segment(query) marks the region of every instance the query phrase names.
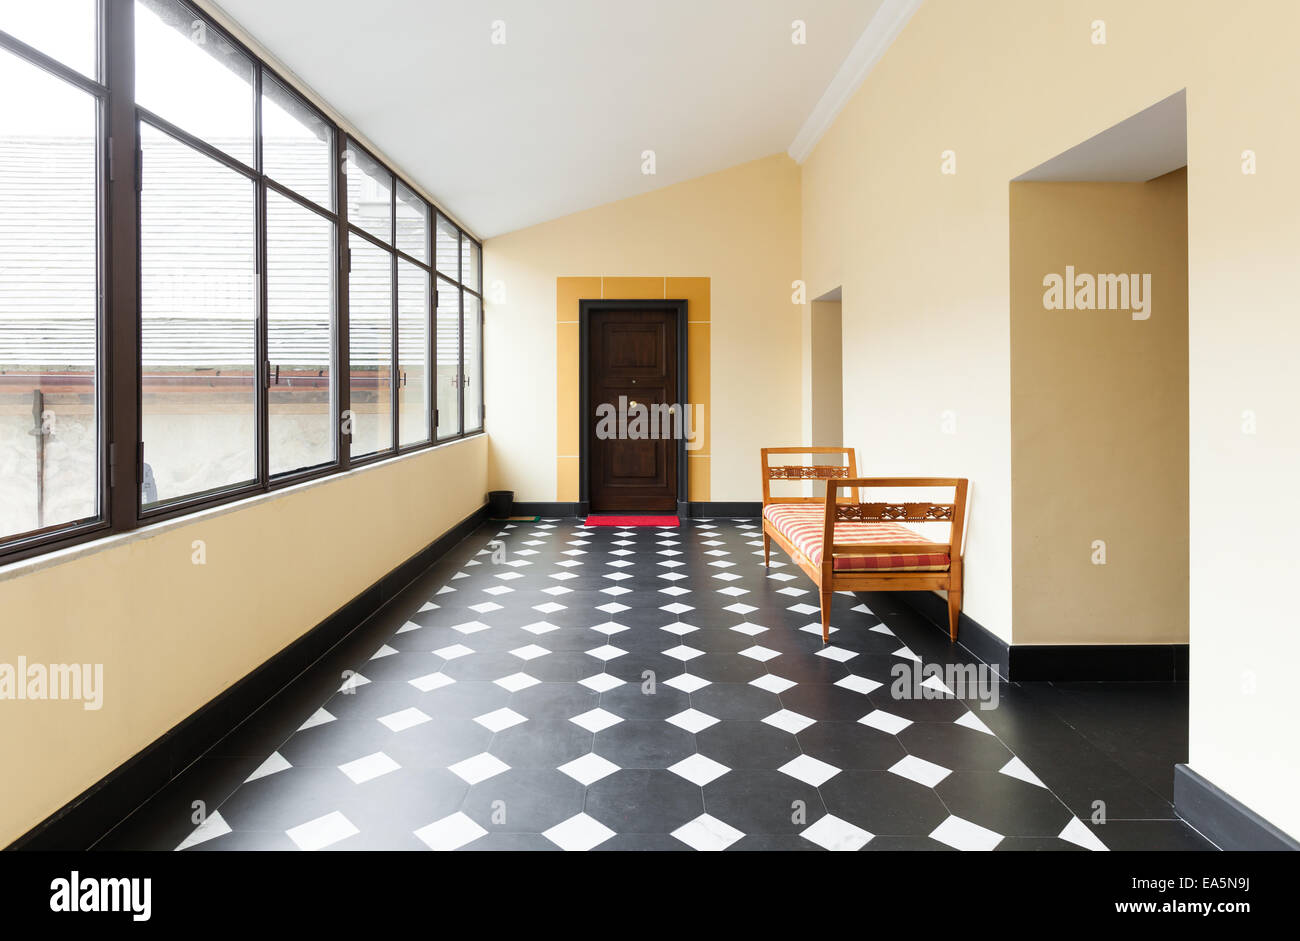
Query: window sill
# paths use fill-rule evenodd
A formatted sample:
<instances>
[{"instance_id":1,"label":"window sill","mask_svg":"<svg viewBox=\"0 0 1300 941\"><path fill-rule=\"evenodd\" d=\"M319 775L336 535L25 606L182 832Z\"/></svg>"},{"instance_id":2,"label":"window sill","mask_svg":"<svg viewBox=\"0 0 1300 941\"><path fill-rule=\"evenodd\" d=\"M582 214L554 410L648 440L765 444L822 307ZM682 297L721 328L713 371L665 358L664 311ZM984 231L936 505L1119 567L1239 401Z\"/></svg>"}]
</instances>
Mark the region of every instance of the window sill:
<instances>
[{"instance_id":1,"label":"window sill","mask_svg":"<svg viewBox=\"0 0 1300 941\"><path fill-rule=\"evenodd\" d=\"M369 461L360 466L314 478L267 492L258 493L217 506L143 525L126 532L111 534L8 563L0 563L0 584L55 566L156 536L200 522L243 510L372 471L377 468L416 459L442 449L457 446L485 436L485 432L479 431L396 455Z\"/></svg>"}]
</instances>

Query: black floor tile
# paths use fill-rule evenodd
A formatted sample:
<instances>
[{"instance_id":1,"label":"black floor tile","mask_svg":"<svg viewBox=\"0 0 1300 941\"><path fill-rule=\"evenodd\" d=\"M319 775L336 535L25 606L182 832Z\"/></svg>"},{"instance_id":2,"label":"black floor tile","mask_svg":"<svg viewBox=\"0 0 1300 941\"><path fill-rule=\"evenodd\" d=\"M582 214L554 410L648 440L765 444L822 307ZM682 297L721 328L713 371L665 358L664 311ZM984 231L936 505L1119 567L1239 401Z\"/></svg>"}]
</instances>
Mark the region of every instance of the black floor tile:
<instances>
[{"instance_id":1,"label":"black floor tile","mask_svg":"<svg viewBox=\"0 0 1300 941\"><path fill-rule=\"evenodd\" d=\"M704 813L703 797L700 787L671 772L662 770L623 769L590 785L587 789L585 811L618 833L641 832L669 834Z\"/></svg>"}]
</instances>

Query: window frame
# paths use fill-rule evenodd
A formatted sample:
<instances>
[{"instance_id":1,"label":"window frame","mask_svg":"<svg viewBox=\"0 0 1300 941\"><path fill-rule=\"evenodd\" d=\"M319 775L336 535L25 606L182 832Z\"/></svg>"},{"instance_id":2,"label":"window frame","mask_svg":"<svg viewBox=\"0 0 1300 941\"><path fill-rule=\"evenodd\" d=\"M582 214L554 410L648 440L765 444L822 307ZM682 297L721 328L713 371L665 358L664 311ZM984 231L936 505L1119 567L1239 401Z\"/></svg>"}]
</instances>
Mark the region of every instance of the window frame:
<instances>
[{"instance_id":1,"label":"window frame","mask_svg":"<svg viewBox=\"0 0 1300 941\"><path fill-rule=\"evenodd\" d=\"M89 76L0 29L0 49L91 95L95 102L95 250L96 254L95 349L96 471L96 511L93 517L13 534L0 533L0 567L10 561L58 550L112 533L110 449L111 358L108 354L111 327L108 313L109 259L108 231L111 166L108 126L111 97L106 75L107 46L106 7L111 0L99 0L96 4L95 75Z\"/></svg>"},{"instance_id":2,"label":"window frame","mask_svg":"<svg viewBox=\"0 0 1300 941\"><path fill-rule=\"evenodd\" d=\"M486 433L486 422L466 433L463 410L464 384L458 390L462 413L455 434L438 437L437 354L438 272L435 261L439 218L455 227L462 253L466 239L478 247L478 283L463 285L460 256L454 281L459 294L461 347L458 360L463 371L464 291L480 298L479 383L483 374L482 243L447 214L404 174L321 108L299 84L280 72L189 0L172 0L254 64L254 165L247 164L135 103L135 0L98 0L97 75L92 79L0 30L0 47L97 97L97 327L96 374L98 514L95 519L12 535L0 533L0 566L154 523L170 520ZM142 432L141 203L144 178L140 150L143 123L254 182L256 335L254 363L255 409L255 481L177 498L145 510L142 500ZM272 366L268 352L267 198L270 191L332 222L334 234L331 361L335 448L333 461L270 476L269 470L269 396ZM354 234L389 254L391 274L391 447L353 459L341 415L350 408L349 309L349 239ZM265 174L262 120L265 82L268 77L318 116L332 134L332 211ZM399 392L399 257L429 274L426 326L429 440L401 446ZM390 244L347 220L346 151L356 146L392 175ZM423 203L428 215L425 262L399 248L397 239L399 187Z\"/></svg>"}]
</instances>

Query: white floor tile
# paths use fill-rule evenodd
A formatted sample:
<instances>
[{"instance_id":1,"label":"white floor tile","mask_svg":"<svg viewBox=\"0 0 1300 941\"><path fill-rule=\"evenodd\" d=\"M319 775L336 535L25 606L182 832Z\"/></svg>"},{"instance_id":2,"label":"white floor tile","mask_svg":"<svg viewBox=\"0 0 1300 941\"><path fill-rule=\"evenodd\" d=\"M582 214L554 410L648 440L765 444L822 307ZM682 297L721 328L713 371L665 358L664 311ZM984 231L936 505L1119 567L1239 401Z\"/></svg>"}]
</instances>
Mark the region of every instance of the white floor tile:
<instances>
[{"instance_id":1,"label":"white floor tile","mask_svg":"<svg viewBox=\"0 0 1300 941\"><path fill-rule=\"evenodd\" d=\"M928 787L934 787L948 776L952 772L944 767L912 755L907 755L888 769L892 773L924 785Z\"/></svg>"},{"instance_id":2,"label":"white floor tile","mask_svg":"<svg viewBox=\"0 0 1300 941\"><path fill-rule=\"evenodd\" d=\"M710 682L695 674L684 673L664 681L664 685L677 689L688 694L711 684Z\"/></svg>"},{"instance_id":3,"label":"white floor tile","mask_svg":"<svg viewBox=\"0 0 1300 941\"><path fill-rule=\"evenodd\" d=\"M619 770L619 766L593 752L588 753L561 766L557 769L585 786L589 785Z\"/></svg>"},{"instance_id":4,"label":"white floor tile","mask_svg":"<svg viewBox=\"0 0 1300 941\"><path fill-rule=\"evenodd\" d=\"M415 831L413 834L432 849L438 851L449 851L458 849L485 835L489 832L462 812L456 812Z\"/></svg>"},{"instance_id":5,"label":"white floor tile","mask_svg":"<svg viewBox=\"0 0 1300 941\"><path fill-rule=\"evenodd\" d=\"M1013 756L999 771L1000 773L1042 788L1046 789L1046 785L1029 769L1019 757Z\"/></svg>"},{"instance_id":6,"label":"white floor tile","mask_svg":"<svg viewBox=\"0 0 1300 941\"><path fill-rule=\"evenodd\" d=\"M842 663L854 658L858 655L856 652L833 646L825 646L821 650L816 651L816 655L822 657L838 662Z\"/></svg>"},{"instance_id":7,"label":"white floor tile","mask_svg":"<svg viewBox=\"0 0 1300 941\"><path fill-rule=\"evenodd\" d=\"M744 836L742 832L722 821L707 814L703 814L674 831L671 835L697 851L719 851L724 850Z\"/></svg>"},{"instance_id":8,"label":"white floor tile","mask_svg":"<svg viewBox=\"0 0 1300 941\"><path fill-rule=\"evenodd\" d=\"M853 675L849 675L837 681L834 685L865 695L881 688L883 684L871 679Z\"/></svg>"},{"instance_id":9,"label":"white floor tile","mask_svg":"<svg viewBox=\"0 0 1300 941\"><path fill-rule=\"evenodd\" d=\"M452 684L455 680L440 672L435 672L409 680L408 683L423 692L428 692Z\"/></svg>"},{"instance_id":10,"label":"white floor tile","mask_svg":"<svg viewBox=\"0 0 1300 941\"><path fill-rule=\"evenodd\" d=\"M396 761L381 751L339 765L338 768L356 784L361 784L401 768Z\"/></svg>"},{"instance_id":11,"label":"white floor tile","mask_svg":"<svg viewBox=\"0 0 1300 941\"><path fill-rule=\"evenodd\" d=\"M309 851L323 849L360 832L343 813L336 811L301 824L286 831L286 835L302 850Z\"/></svg>"},{"instance_id":12,"label":"white floor tile","mask_svg":"<svg viewBox=\"0 0 1300 941\"><path fill-rule=\"evenodd\" d=\"M590 732L595 733L622 722L622 718L601 708L597 708L573 717L569 720Z\"/></svg>"},{"instance_id":13,"label":"white floor tile","mask_svg":"<svg viewBox=\"0 0 1300 941\"><path fill-rule=\"evenodd\" d=\"M679 645L663 651L664 656L665 655L681 661L687 662L697 657L702 656L704 652L695 648L685 645Z\"/></svg>"},{"instance_id":14,"label":"white floor tile","mask_svg":"<svg viewBox=\"0 0 1300 941\"><path fill-rule=\"evenodd\" d=\"M474 650L462 644L454 644L433 651L434 654L448 660L452 660L475 653Z\"/></svg>"},{"instance_id":15,"label":"white floor tile","mask_svg":"<svg viewBox=\"0 0 1300 941\"><path fill-rule=\"evenodd\" d=\"M783 709L766 717L761 721L780 729L795 734L814 724L815 720L787 709Z\"/></svg>"},{"instance_id":16,"label":"white floor tile","mask_svg":"<svg viewBox=\"0 0 1300 941\"><path fill-rule=\"evenodd\" d=\"M861 723L889 734L896 734L912 724L911 720L877 709L857 721Z\"/></svg>"},{"instance_id":17,"label":"white floor tile","mask_svg":"<svg viewBox=\"0 0 1300 941\"><path fill-rule=\"evenodd\" d=\"M965 851L989 851L995 849L1004 837L997 833L967 820L954 816L950 816L930 833L930 837L955 849Z\"/></svg>"},{"instance_id":18,"label":"white floor tile","mask_svg":"<svg viewBox=\"0 0 1300 941\"><path fill-rule=\"evenodd\" d=\"M508 708L503 708L475 717L474 721L495 733L527 721L526 717Z\"/></svg>"},{"instance_id":19,"label":"white floor tile","mask_svg":"<svg viewBox=\"0 0 1300 941\"><path fill-rule=\"evenodd\" d=\"M313 727L335 721L335 717L323 708L319 708L299 727L298 731L302 731Z\"/></svg>"},{"instance_id":20,"label":"white floor tile","mask_svg":"<svg viewBox=\"0 0 1300 941\"><path fill-rule=\"evenodd\" d=\"M539 683L540 681L533 677L523 672L519 672L502 678L495 680L495 684L513 693L530 687Z\"/></svg>"},{"instance_id":21,"label":"white floor tile","mask_svg":"<svg viewBox=\"0 0 1300 941\"><path fill-rule=\"evenodd\" d=\"M718 723L719 719L692 708L683 711L666 719L666 721L693 734Z\"/></svg>"},{"instance_id":22,"label":"white floor tile","mask_svg":"<svg viewBox=\"0 0 1300 941\"><path fill-rule=\"evenodd\" d=\"M750 681L750 684L766 691L779 694L797 685L795 682L769 673Z\"/></svg>"},{"instance_id":23,"label":"white floor tile","mask_svg":"<svg viewBox=\"0 0 1300 941\"><path fill-rule=\"evenodd\" d=\"M730 769L726 766L701 754L697 753L669 767L668 770L701 787L706 785L727 773Z\"/></svg>"},{"instance_id":24,"label":"white floor tile","mask_svg":"<svg viewBox=\"0 0 1300 941\"><path fill-rule=\"evenodd\" d=\"M211 814L183 841L176 847L177 851L183 850L215 838L233 832L231 828L218 811Z\"/></svg>"},{"instance_id":25,"label":"white floor tile","mask_svg":"<svg viewBox=\"0 0 1300 941\"><path fill-rule=\"evenodd\" d=\"M606 673L600 673L583 679L578 681L582 685L597 692L604 692L617 687L623 685L625 681Z\"/></svg>"},{"instance_id":26,"label":"white floor tile","mask_svg":"<svg viewBox=\"0 0 1300 941\"><path fill-rule=\"evenodd\" d=\"M778 769L779 771L815 787L819 787L839 773L841 769L806 754L801 754Z\"/></svg>"},{"instance_id":27,"label":"white floor tile","mask_svg":"<svg viewBox=\"0 0 1300 941\"><path fill-rule=\"evenodd\" d=\"M1066 841L1092 851L1107 851L1108 849L1091 829L1075 816L1059 834L1059 838Z\"/></svg>"},{"instance_id":28,"label":"white floor tile","mask_svg":"<svg viewBox=\"0 0 1300 941\"><path fill-rule=\"evenodd\" d=\"M245 783L274 774L293 767L278 751L274 752L264 761L245 779Z\"/></svg>"},{"instance_id":29,"label":"white floor tile","mask_svg":"<svg viewBox=\"0 0 1300 941\"><path fill-rule=\"evenodd\" d=\"M400 732L432 720L431 717L416 707L411 707L385 716L379 717L378 721L394 732Z\"/></svg>"},{"instance_id":30,"label":"white floor tile","mask_svg":"<svg viewBox=\"0 0 1300 941\"><path fill-rule=\"evenodd\" d=\"M990 735L994 734L983 721L979 719L973 711L968 711L955 720L955 724L986 734Z\"/></svg>"},{"instance_id":31,"label":"white floor tile","mask_svg":"<svg viewBox=\"0 0 1300 941\"><path fill-rule=\"evenodd\" d=\"M829 851L858 851L873 838L873 834L844 820L827 813L799 835Z\"/></svg>"},{"instance_id":32,"label":"white floor tile","mask_svg":"<svg viewBox=\"0 0 1300 941\"><path fill-rule=\"evenodd\" d=\"M615 832L585 813L580 813L544 831L542 835L565 851L584 851L592 849L614 836Z\"/></svg>"},{"instance_id":33,"label":"white floor tile","mask_svg":"<svg viewBox=\"0 0 1300 941\"><path fill-rule=\"evenodd\" d=\"M509 766L496 757L484 752L461 761L453 765L448 769L471 785L487 780L505 771L509 770Z\"/></svg>"},{"instance_id":34,"label":"white floor tile","mask_svg":"<svg viewBox=\"0 0 1300 941\"><path fill-rule=\"evenodd\" d=\"M542 657L550 653L548 649L535 644L534 643L508 651L513 655L524 661L528 661Z\"/></svg>"}]
</instances>

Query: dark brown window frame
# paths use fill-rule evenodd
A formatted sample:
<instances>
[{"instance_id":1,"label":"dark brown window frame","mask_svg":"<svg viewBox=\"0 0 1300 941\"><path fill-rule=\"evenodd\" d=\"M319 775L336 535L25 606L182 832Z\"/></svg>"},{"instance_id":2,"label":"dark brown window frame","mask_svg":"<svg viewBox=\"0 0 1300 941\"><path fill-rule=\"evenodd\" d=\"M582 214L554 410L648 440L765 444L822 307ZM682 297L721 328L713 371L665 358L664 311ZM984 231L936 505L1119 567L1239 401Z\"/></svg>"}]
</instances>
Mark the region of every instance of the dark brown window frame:
<instances>
[{"instance_id":1,"label":"dark brown window frame","mask_svg":"<svg viewBox=\"0 0 1300 941\"><path fill-rule=\"evenodd\" d=\"M476 428L466 431L464 411L465 293L479 298L479 399L483 401L483 328L484 324L482 243L422 194L419 188L315 105L303 89L280 73L189 0L173 0L254 64L254 166L249 166L135 103L134 0L98 0L97 76L88 77L0 30L0 47L95 96L99 104L97 139L98 294L96 371L98 511L94 518L19 534L0 533L0 566L217 507L486 433L483 408ZM253 181L255 189L256 323L255 481L184 497L145 510L142 506L141 424L140 203L142 178L139 129L142 122ZM336 438L334 461L270 476L268 449L268 407L266 209L268 191L333 221L335 265L331 362ZM390 253L392 321L391 382L392 443L387 449L353 459L341 419L350 404L350 362L348 354L348 242L353 233ZM294 96L331 130L334 150L333 211L266 176L263 171L262 92L267 75ZM430 277L426 317L429 440L401 446L399 422L398 258L414 264ZM347 220L345 154L348 145L360 149L392 175L390 245ZM460 417L455 434L437 435L437 310L439 277L454 283L459 296L458 402ZM399 184L423 203L428 213L425 262L397 247L397 204ZM437 231L440 218L456 228L459 248L455 275L437 270ZM478 248L477 284L461 282L466 241Z\"/></svg>"}]
</instances>

